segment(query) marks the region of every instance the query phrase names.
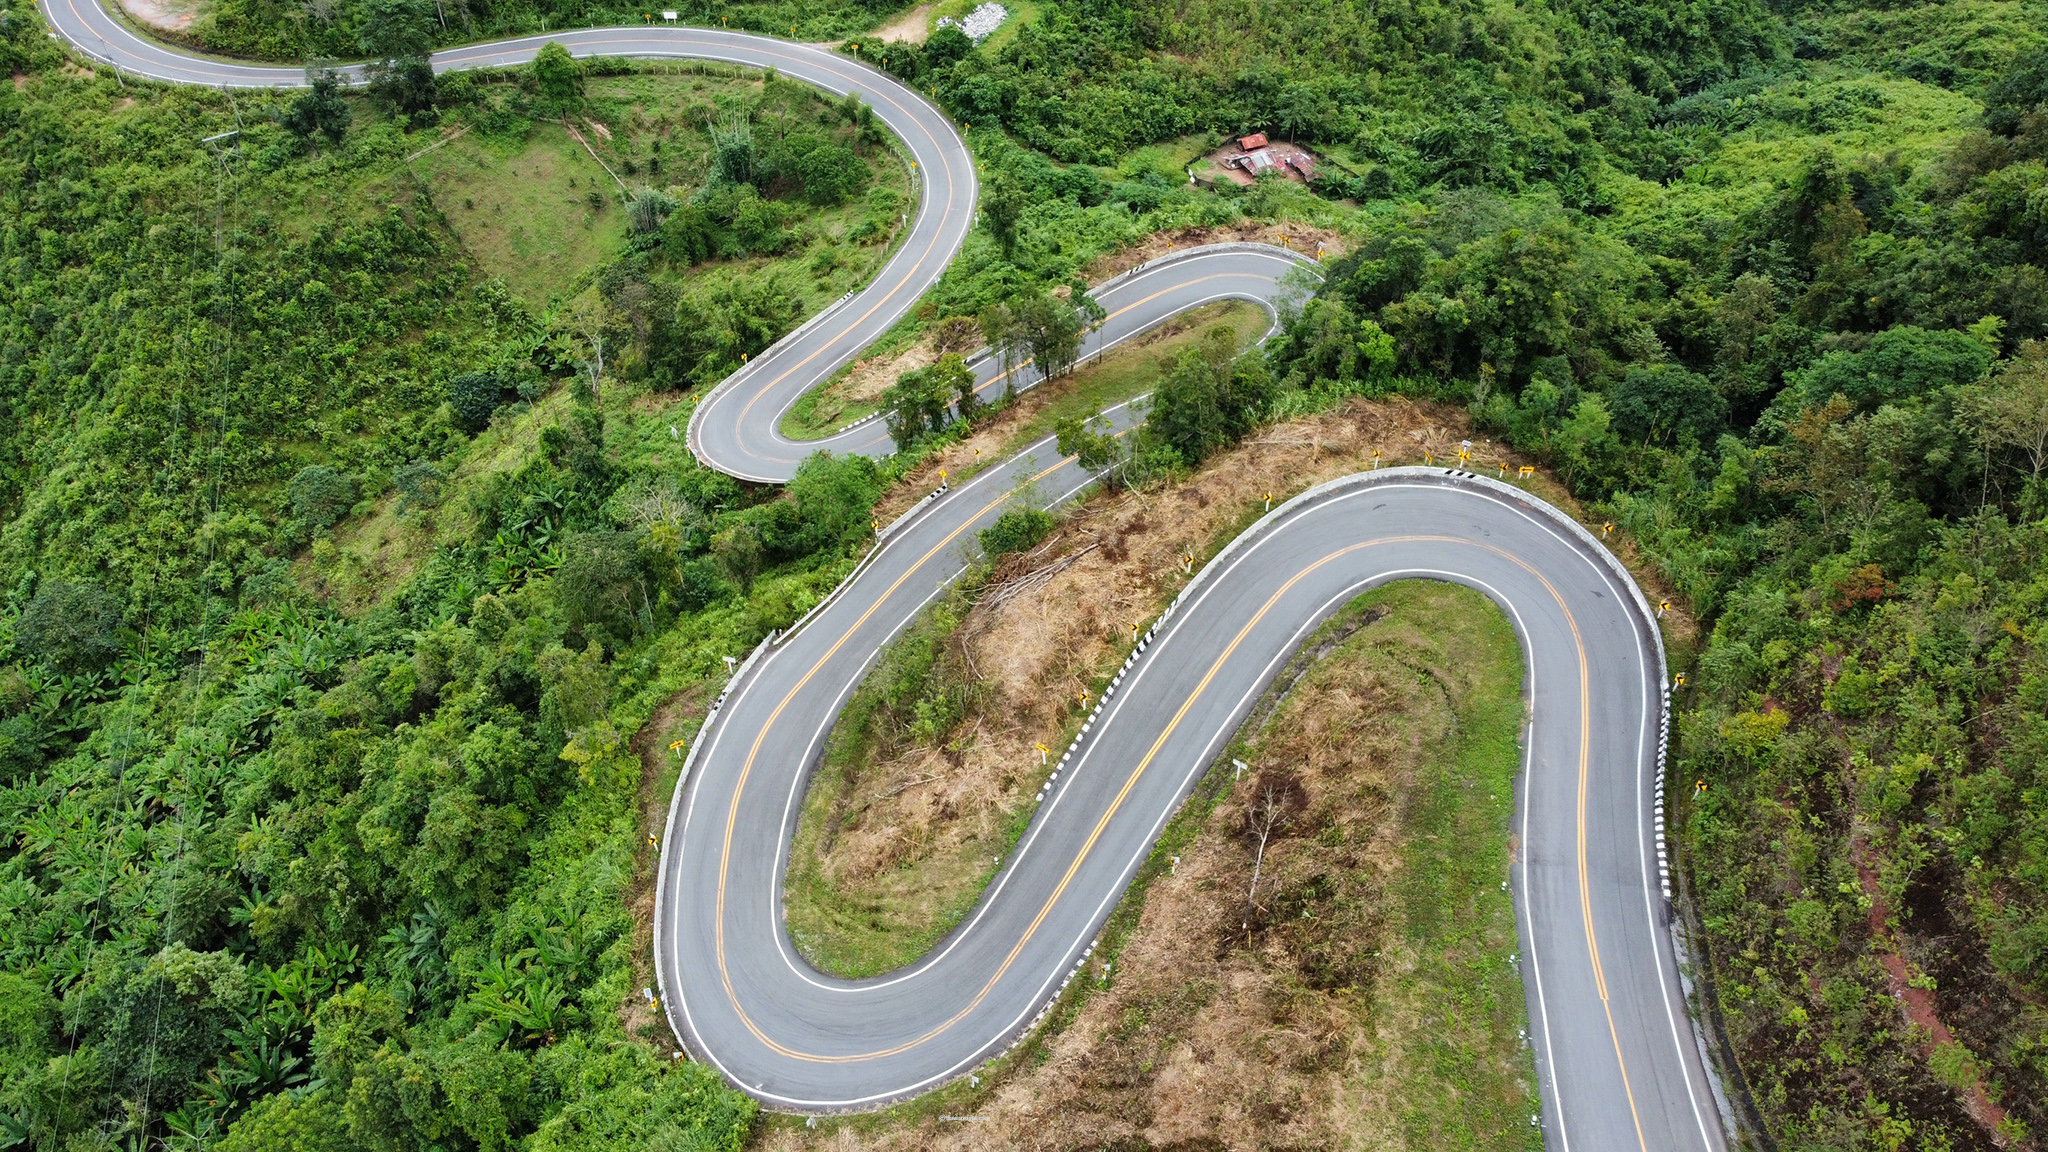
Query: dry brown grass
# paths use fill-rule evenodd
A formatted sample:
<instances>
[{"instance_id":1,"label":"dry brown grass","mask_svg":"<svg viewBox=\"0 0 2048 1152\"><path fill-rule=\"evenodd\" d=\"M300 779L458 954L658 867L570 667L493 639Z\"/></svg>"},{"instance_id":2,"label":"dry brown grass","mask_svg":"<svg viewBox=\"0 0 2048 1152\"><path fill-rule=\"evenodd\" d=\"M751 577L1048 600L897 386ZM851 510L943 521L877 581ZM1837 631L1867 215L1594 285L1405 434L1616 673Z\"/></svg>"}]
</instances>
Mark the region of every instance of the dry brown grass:
<instances>
[{"instance_id":1,"label":"dry brown grass","mask_svg":"<svg viewBox=\"0 0 2048 1152\"><path fill-rule=\"evenodd\" d=\"M1526 1073L1511 1023L1477 1012L1451 1024L1434 989L1415 987L1414 970L1441 961L1412 947L1400 924L1401 890L1419 871L1410 844L1434 824L1413 819L1411 795L1431 792L1421 767L1458 742L1462 712L1512 699L1520 675L1510 632L1474 593L1440 586L1410 586L1325 631L1302 663L1308 669L1248 751L1254 769L1225 789L1171 869L1147 887L1135 925L1105 973L1099 960L1086 973L1097 987L1065 1028L1035 1044L994 1084L947 1099L946 1112L972 1112L976 1122L950 1122L927 1110L827 1124L823 1131L776 1123L757 1142L762 1149L1079 1149L1437 1148L1448 1134L1414 1120L1419 1090L1428 1109L1477 1112L1495 1121L1470 1147L1525 1148ZM1449 1031L1490 1041L1488 1067L1447 1084L1424 1055ZM1279 813L1259 867L1258 896L1248 902L1264 798L1277 795ZM1500 825L1487 867L1505 872L1505 808L1491 805L1479 816ZM1513 945L1511 923L1496 923L1487 947L1502 952ZM1511 741L1488 752L1511 775L1515 756ZM1467 628L1495 630L1490 643L1472 643Z\"/></svg>"},{"instance_id":2,"label":"dry brown grass","mask_svg":"<svg viewBox=\"0 0 2048 1152\"><path fill-rule=\"evenodd\" d=\"M879 764L862 767L848 792L807 798L797 843L818 845L816 873L836 890L834 905L872 908L871 928L900 934L906 943L930 938L985 885L1012 818L1033 800L1045 774L1033 744L1060 749L1083 709L1079 693L1120 663L1130 646L1130 624L1150 620L1187 579L1177 567L1180 555L1210 555L1264 508L1268 493L1276 503L1305 487L1370 466L1375 448L1386 463L1419 462L1425 446L1443 455L1471 436L1463 410L1396 399L1378 403L1352 401L1333 413L1274 425L1249 442L1219 456L1186 482L1158 490L1099 494L1065 519L1052 537L1030 553L1013 555L991 576L992 589L1077 553L1075 561L1024 593L1000 599L989 593L962 620L949 653L950 675L978 685L969 715L943 747L913 745ZM999 423L928 461L909 489L935 482L937 468L970 466L980 445L992 453L1004 434ZM841 950L825 940L826 924L793 901L790 924L815 960L826 963Z\"/></svg>"},{"instance_id":3,"label":"dry brown grass","mask_svg":"<svg viewBox=\"0 0 2048 1152\"><path fill-rule=\"evenodd\" d=\"M657 983L652 968L654 907L659 850L658 840L648 839L661 835L669 798L663 786L672 785L680 761L671 745L694 731L706 712L713 685L701 683L664 701L631 739L630 746L641 765L637 810L642 814L634 879L626 897L634 919L632 992L618 1007L618 1016L627 1035L665 1047L674 1040L658 1004L649 1003L640 991Z\"/></svg>"}]
</instances>

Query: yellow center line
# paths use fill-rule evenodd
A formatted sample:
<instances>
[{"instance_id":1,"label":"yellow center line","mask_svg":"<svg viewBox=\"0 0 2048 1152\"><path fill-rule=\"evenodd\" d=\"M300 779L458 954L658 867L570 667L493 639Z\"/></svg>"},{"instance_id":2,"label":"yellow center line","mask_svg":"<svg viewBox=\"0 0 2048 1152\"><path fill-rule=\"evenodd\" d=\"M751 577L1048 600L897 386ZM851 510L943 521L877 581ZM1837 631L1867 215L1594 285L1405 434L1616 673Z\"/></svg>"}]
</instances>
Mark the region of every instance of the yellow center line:
<instances>
[{"instance_id":1,"label":"yellow center line","mask_svg":"<svg viewBox=\"0 0 2048 1152\"><path fill-rule=\"evenodd\" d=\"M1368 541L1334 552L1301 571L1281 586L1242 628L1216 660L1133 771L1092 830L1058 884L996 971L962 1009L920 1036L885 1049L859 1054L827 1056L793 1050L766 1037L747 1016L727 979L726 988L730 1002L750 1032L776 1052L795 1059L820 1063L845 1063L865 1061L895 1055L922 1044L950 1029L983 1002L1029 943L1082 866L1112 818L1183 719L1242 641L1288 591L1314 571L1348 553L1386 541ZM723 925L725 873L722 863L718 899L719 921L715 936L721 975L726 973ZM728 818L727 847L728 853L739 800L737 791ZM783 701L784 707L802 686L801 681ZM742 774L742 785L752 760L752 754ZM756 742L756 751L766 734L766 728ZM985 508L984 512L1002 502L1001 498ZM943 540L932 552L946 545Z\"/></svg>"},{"instance_id":2,"label":"yellow center line","mask_svg":"<svg viewBox=\"0 0 2048 1152\"><path fill-rule=\"evenodd\" d=\"M1598 945L1591 904L1587 852L1587 807L1591 734L1590 727L1590 676L1589 663L1577 622L1549 581L1530 569L1551 591L1563 611L1577 650L1580 691L1582 701L1579 738L1580 749L1577 780L1576 823L1577 869L1583 922L1591 967L1614 1049L1633 1123L1641 1152L1647 1152L1647 1145L1612 1012Z\"/></svg>"},{"instance_id":3,"label":"yellow center line","mask_svg":"<svg viewBox=\"0 0 2048 1152\"><path fill-rule=\"evenodd\" d=\"M1581 676L1579 870L1589 952L1606 1009L1606 994L1592 925L1585 859L1584 806L1590 750L1590 672L1583 639L1576 622L1556 587L1530 564L1496 546L1455 537L1419 535L1389 537L1359 542L1330 553L1298 572L1271 595L1231 640L1158 736L1095 825L1057 885L993 975L959 1011L921 1035L885 1049L849 1055L820 1055L790 1048L766 1036L745 1012L731 983L724 946L724 911L729 862L741 792L769 729L801 688L905 580L977 519L1001 503L1005 497L992 502L932 548L872 606L782 700L755 741L729 807L725 843L718 884L715 941L717 959L728 1000L748 1030L768 1048L791 1058L816 1063L852 1063L888 1057L918 1046L945 1032L978 1007L1007 973L1063 895L1120 807L1175 731L1248 635L1296 584L1331 562L1368 548L1391 543L1453 543L1482 548L1512 562L1542 583L1564 613L1577 649ZM1633 1118L1636 1114L1635 1101L1610 1010L1608 1021ZM1068 462L1064 460L1032 478L1039 479ZM1638 1117L1635 1121L1640 1145L1646 1150Z\"/></svg>"},{"instance_id":4,"label":"yellow center line","mask_svg":"<svg viewBox=\"0 0 2048 1152\"><path fill-rule=\"evenodd\" d=\"M768 733L798 693L900 587L984 515L1010 499L1008 492L983 507L935 544L885 590L795 684L774 709L749 750L728 809L716 896L715 947L721 979L729 1000L744 1025L763 1044L780 1053L799 1059L830 1061L864 1059L890 1054L886 1052L857 1057L819 1057L785 1048L761 1032L741 1006L731 983L724 946L727 879L738 812L746 783ZM1034 483L1074 460L1069 456L1032 476L1026 483Z\"/></svg>"}]
</instances>

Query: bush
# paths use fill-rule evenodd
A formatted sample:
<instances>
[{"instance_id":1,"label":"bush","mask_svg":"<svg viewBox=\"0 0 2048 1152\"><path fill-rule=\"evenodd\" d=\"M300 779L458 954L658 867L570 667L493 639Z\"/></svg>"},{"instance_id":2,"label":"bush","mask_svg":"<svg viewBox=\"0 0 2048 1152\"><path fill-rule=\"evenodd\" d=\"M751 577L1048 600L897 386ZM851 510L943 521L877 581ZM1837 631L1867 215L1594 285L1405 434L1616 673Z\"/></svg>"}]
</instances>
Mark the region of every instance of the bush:
<instances>
[{"instance_id":1,"label":"bush","mask_svg":"<svg viewBox=\"0 0 2048 1152\"><path fill-rule=\"evenodd\" d=\"M681 563L678 572L677 604L683 611L695 611L721 600L729 591L714 562L699 558Z\"/></svg>"},{"instance_id":2,"label":"bush","mask_svg":"<svg viewBox=\"0 0 2048 1152\"><path fill-rule=\"evenodd\" d=\"M302 469L289 484L289 499L291 511L294 516L322 529L330 527L346 515L357 499L356 483L345 474L328 465L311 465Z\"/></svg>"},{"instance_id":3,"label":"bush","mask_svg":"<svg viewBox=\"0 0 2048 1152\"><path fill-rule=\"evenodd\" d=\"M1216 450L1234 443L1258 424L1274 401L1277 389L1263 363L1254 357L1235 363L1235 332L1227 326L1217 326L1206 333L1201 345L1185 349L1155 393L1146 426L1147 435L1156 442L1169 446L1188 464L1198 463Z\"/></svg>"},{"instance_id":4,"label":"bush","mask_svg":"<svg viewBox=\"0 0 2048 1152\"><path fill-rule=\"evenodd\" d=\"M452 409L452 421L457 428L472 435L482 431L488 424L491 417L504 400L505 389L501 378L493 372L471 372L454 377L449 384L448 398Z\"/></svg>"},{"instance_id":5,"label":"bush","mask_svg":"<svg viewBox=\"0 0 2048 1152\"><path fill-rule=\"evenodd\" d=\"M587 640L597 640L609 647L618 647L620 641L631 640L652 624L651 601L647 574L632 532L597 531L573 533L568 539L565 556L555 578L556 591L571 629Z\"/></svg>"},{"instance_id":6,"label":"bush","mask_svg":"<svg viewBox=\"0 0 2048 1152\"><path fill-rule=\"evenodd\" d=\"M1022 551L1036 545L1050 533L1055 523L1055 518L1045 510L1029 507L1013 507L1004 511L990 526L979 533L979 541L985 553L992 558L1008 553Z\"/></svg>"},{"instance_id":7,"label":"bush","mask_svg":"<svg viewBox=\"0 0 2048 1152\"><path fill-rule=\"evenodd\" d=\"M401 495L400 512L413 508L432 508L438 506L443 497L446 474L431 462L421 460L404 465L394 470L393 481Z\"/></svg>"},{"instance_id":8,"label":"bush","mask_svg":"<svg viewBox=\"0 0 2048 1152\"><path fill-rule=\"evenodd\" d=\"M530 66L536 97L536 111L546 115L561 115L574 110L582 105L584 97L583 69L560 44L550 41L542 46Z\"/></svg>"},{"instance_id":9,"label":"bush","mask_svg":"<svg viewBox=\"0 0 2048 1152\"><path fill-rule=\"evenodd\" d=\"M813 204L821 206L837 206L846 202L866 184L869 174L868 166L848 148L834 144L822 144L805 153L796 163L797 173L803 184L806 198Z\"/></svg>"},{"instance_id":10,"label":"bush","mask_svg":"<svg viewBox=\"0 0 2048 1152\"><path fill-rule=\"evenodd\" d=\"M1072 416L1055 423L1056 446L1061 456L1073 456L1081 467L1091 472L1098 472L1115 464L1121 458L1121 442L1099 414L1087 418Z\"/></svg>"},{"instance_id":11,"label":"bush","mask_svg":"<svg viewBox=\"0 0 2048 1152\"><path fill-rule=\"evenodd\" d=\"M856 455L837 456L819 451L801 463L788 488L794 504L799 537L787 551L813 552L843 547L871 533L873 505L882 493L883 481L872 459Z\"/></svg>"},{"instance_id":12,"label":"bush","mask_svg":"<svg viewBox=\"0 0 2048 1152\"><path fill-rule=\"evenodd\" d=\"M117 598L94 584L53 580L45 585L23 610L15 626L15 645L22 651L68 672L104 666L121 648L119 634L124 609Z\"/></svg>"}]
</instances>

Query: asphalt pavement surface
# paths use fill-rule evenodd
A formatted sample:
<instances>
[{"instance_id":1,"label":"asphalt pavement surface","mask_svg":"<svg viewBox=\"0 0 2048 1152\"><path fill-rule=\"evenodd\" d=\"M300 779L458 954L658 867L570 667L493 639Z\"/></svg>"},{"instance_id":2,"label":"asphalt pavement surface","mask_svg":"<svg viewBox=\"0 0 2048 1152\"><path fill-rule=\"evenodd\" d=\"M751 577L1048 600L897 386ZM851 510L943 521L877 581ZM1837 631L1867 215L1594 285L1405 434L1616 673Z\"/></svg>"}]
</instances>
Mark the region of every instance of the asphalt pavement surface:
<instances>
[{"instance_id":1,"label":"asphalt pavement surface","mask_svg":"<svg viewBox=\"0 0 2048 1152\"><path fill-rule=\"evenodd\" d=\"M832 720L884 646L971 562L976 533L1019 497L1061 504L1093 481L1047 440L927 500L889 528L862 566L809 616L747 657L692 748L663 839L654 945L664 1004L682 1042L768 1106L801 1111L855 1110L909 1097L972 1071L1024 1036L1066 982L1086 968L1094 939L1167 821L1302 639L1352 596L1390 579L1444 579L1477 588L1507 611L1524 646L1529 711L1515 813L1518 854L1502 871L1514 887L1546 1145L1594 1151L1726 1149L1717 1092L1689 1017L1662 884L1660 737L1665 722L1663 651L1650 611L1623 568L1567 516L1509 485L1442 468L1390 468L1326 484L1278 507L1209 564L1147 635L1062 761L1021 840L972 914L922 961L889 976L855 982L820 975L794 952L783 923L782 881L803 790ZM551 39L578 55L708 59L765 67L838 95L855 92L901 140L915 166L919 203L895 252L871 284L823 312L720 385L692 417L690 445L706 462L749 480L785 480L808 451L887 452L880 422L858 424L823 442L790 441L777 429L788 408L906 314L958 250L974 221L975 169L957 130L937 107L891 78L826 48L731 31L657 26L564 30L436 53L436 70L521 65ZM1221 245L1173 253L1097 289L1110 318L1087 338L1090 356L1213 299L1249 299L1275 315L1313 276L1299 255L1255 245ZM300 87L304 70L203 57L144 38L91 0L41 0L55 35L130 76L230 88ZM1028 364L1008 377L986 356L975 362L985 392L1037 382ZM1107 415L1121 427L1135 420L1125 407Z\"/></svg>"}]
</instances>

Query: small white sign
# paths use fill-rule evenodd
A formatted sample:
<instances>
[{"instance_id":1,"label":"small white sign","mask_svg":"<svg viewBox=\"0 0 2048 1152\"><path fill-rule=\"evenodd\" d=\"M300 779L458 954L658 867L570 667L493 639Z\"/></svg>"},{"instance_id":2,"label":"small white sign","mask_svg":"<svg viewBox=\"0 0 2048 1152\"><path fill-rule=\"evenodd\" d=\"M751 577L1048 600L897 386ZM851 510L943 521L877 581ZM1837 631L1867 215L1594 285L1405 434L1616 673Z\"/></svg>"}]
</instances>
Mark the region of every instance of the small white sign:
<instances>
[{"instance_id":1,"label":"small white sign","mask_svg":"<svg viewBox=\"0 0 2048 1152\"><path fill-rule=\"evenodd\" d=\"M678 12L674 10L665 10L660 13L664 21L672 23L677 21L679 16Z\"/></svg>"}]
</instances>

